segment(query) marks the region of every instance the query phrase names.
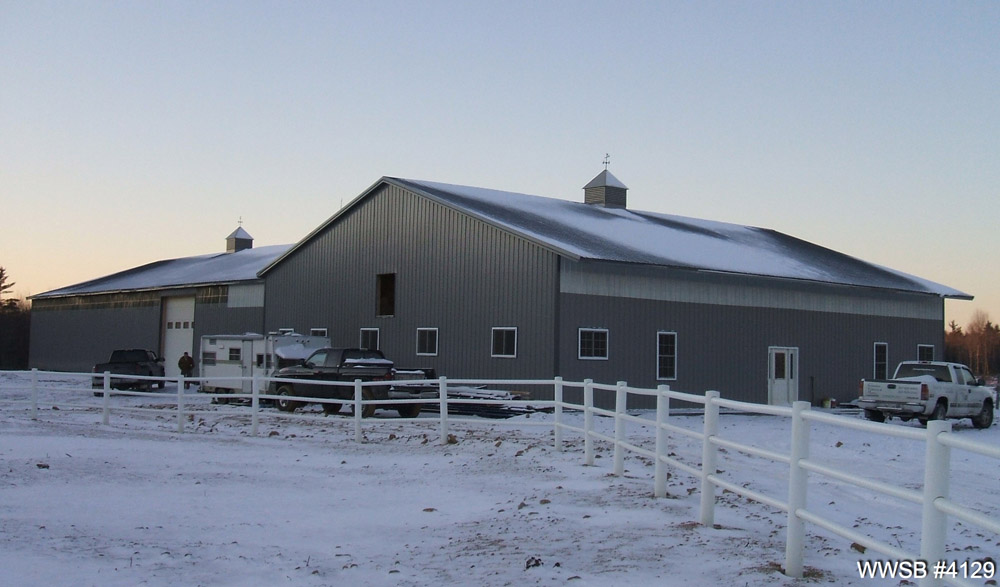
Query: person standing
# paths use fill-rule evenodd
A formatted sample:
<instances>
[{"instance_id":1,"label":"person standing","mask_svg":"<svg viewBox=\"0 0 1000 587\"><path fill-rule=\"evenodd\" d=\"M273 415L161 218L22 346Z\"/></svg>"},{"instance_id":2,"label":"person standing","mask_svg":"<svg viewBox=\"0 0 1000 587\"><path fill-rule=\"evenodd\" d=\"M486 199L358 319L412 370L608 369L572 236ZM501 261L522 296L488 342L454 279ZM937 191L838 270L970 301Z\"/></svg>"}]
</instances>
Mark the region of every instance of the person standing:
<instances>
[{"instance_id":1,"label":"person standing","mask_svg":"<svg viewBox=\"0 0 1000 587\"><path fill-rule=\"evenodd\" d=\"M193 358L189 356L188 352L184 352L182 356L178 361L178 366L182 375L186 378L190 378L193 372L194 364ZM190 384L186 379L183 388L188 389Z\"/></svg>"}]
</instances>

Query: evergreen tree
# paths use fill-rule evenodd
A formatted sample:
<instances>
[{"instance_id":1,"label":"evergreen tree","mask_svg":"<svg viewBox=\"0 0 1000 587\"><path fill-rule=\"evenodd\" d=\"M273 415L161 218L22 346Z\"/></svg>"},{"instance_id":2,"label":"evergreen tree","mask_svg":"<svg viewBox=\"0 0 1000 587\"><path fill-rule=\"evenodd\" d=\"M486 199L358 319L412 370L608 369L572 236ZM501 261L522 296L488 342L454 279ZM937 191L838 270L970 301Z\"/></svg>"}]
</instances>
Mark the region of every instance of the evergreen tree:
<instances>
[{"instance_id":1,"label":"evergreen tree","mask_svg":"<svg viewBox=\"0 0 1000 587\"><path fill-rule=\"evenodd\" d=\"M16 284L10 281L5 268L0 267L0 369L27 369L28 363L30 328L30 307L26 301L15 298L3 299L3 296L10 295L11 289Z\"/></svg>"},{"instance_id":2,"label":"evergreen tree","mask_svg":"<svg viewBox=\"0 0 1000 587\"><path fill-rule=\"evenodd\" d=\"M16 283L7 283L8 279L5 268L0 265L0 309L8 310L11 309L16 309L18 304L16 299L12 299L2 300L3 296L11 294L11 290Z\"/></svg>"}]
</instances>

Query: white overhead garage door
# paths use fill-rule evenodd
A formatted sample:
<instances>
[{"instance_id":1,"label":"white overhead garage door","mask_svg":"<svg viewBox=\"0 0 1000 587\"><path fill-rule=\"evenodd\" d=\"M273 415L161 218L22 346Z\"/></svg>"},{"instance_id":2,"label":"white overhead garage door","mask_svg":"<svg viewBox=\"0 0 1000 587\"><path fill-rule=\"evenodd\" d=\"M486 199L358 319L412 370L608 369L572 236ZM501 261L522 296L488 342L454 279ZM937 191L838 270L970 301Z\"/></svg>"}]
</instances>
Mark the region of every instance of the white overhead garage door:
<instances>
[{"instance_id":1,"label":"white overhead garage door","mask_svg":"<svg viewBox=\"0 0 1000 587\"><path fill-rule=\"evenodd\" d=\"M186 351L193 357L195 296L189 297L174 297L164 298L163 324L162 328L163 336L163 356L165 360L165 371L167 376L176 376L180 374L177 364L180 357Z\"/></svg>"}]
</instances>

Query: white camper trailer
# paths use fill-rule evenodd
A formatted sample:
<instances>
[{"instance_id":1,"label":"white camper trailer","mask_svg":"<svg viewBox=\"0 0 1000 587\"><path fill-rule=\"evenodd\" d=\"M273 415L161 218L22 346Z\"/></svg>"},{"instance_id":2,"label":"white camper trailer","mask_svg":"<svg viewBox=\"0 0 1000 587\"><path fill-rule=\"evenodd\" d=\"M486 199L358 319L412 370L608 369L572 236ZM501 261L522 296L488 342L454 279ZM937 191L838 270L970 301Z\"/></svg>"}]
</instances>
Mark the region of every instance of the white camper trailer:
<instances>
[{"instance_id":1,"label":"white camper trailer","mask_svg":"<svg viewBox=\"0 0 1000 587\"><path fill-rule=\"evenodd\" d=\"M317 349L330 346L329 337L300 335L292 332L266 335L250 333L239 335L206 335L201 338L200 363L200 377L209 379L203 381L199 391L207 393L252 393L252 377L269 375L276 370L303 360Z\"/></svg>"}]
</instances>

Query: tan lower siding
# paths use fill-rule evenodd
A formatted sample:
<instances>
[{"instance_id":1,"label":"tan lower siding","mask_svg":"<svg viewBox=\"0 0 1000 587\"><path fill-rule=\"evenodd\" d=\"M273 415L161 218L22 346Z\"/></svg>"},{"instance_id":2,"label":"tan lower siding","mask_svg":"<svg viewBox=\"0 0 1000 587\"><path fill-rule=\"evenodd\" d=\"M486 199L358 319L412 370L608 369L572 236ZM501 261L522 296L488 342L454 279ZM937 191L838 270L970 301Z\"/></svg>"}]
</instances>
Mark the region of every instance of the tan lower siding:
<instances>
[{"instance_id":1,"label":"tan lower siding","mask_svg":"<svg viewBox=\"0 0 1000 587\"><path fill-rule=\"evenodd\" d=\"M935 296L880 291L856 287L816 284L739 275L728 276L655 268L623 268L615 266L566 262L561 265L561 293L725 306L769 308L858 315L943 320L943 300Z\"/></svg>"}]
</instances>

